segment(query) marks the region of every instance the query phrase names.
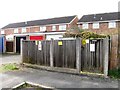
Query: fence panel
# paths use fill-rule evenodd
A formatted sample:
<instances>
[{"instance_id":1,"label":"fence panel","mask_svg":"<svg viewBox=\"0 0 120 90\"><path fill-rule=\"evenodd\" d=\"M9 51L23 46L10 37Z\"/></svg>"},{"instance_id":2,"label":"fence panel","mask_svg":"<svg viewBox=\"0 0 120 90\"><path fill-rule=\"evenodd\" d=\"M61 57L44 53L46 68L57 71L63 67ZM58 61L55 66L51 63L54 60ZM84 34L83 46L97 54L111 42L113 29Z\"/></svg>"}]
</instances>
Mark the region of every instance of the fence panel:
<instances>
[{"instance_id":1,"label":"fence panel","mask_svg":"<svg viewBox=\"0 0 120 90\"><path fill-rule=\"evenodd\" d=\"M54 59L54 66L57 67L73 68L76 68L76 41L74 40L63 40L61 41L57 40L55 41L54 42L54 55L53 53ZM60 42L62 42L62 45L59 45Z\"/></svg>"},{"instance_id":2,"label":"fence panel","mask_svg":"<svg viewBox=\"0 0 120 90\"><path fill-rule=\"evenodd\" d=\"M23 41L23 61L26 63L28 63L40 65L49 66L50 64L50 54L49 56L50 48L50 44L49 46L50 42L48 41L41 41L42 49L43 50L38 50L38 45L35 44L35 41Z\"/></svg>"},{"instance_id":3,"label":"fence panel","mask_svg":"<svg viewBox=\"0 0 120 90\"><path fill-rule=\"evenodd\" d=\"M81 60L82 66L82 71L87 71L92 72L96 73L94 72L99 73L103 73L103 39L99 39L97 40L90 40L89 43L88 43L83 47L82 48L82 62ZM95 51L90 51L91 49L90 48L95 48ZM95 46L91 47L91 44L94 44L96 46L94 47Z\"/></svg>"}]
</instances>

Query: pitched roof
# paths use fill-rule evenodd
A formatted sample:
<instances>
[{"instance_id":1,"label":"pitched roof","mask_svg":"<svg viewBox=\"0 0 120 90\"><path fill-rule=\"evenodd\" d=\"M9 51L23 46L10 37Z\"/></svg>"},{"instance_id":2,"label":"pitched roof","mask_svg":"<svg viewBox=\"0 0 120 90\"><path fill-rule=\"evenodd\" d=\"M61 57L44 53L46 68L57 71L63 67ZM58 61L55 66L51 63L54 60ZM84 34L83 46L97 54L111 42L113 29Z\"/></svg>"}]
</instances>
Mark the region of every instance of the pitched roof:
<instances>
[{"instance_id":1,"label":"pitched roof","mask_svg":"<svg viewBox=\"0 0 120 90\"><path fill-rule=\"evenodd\" d=\"M22 27L31 26L44 25L56 24L69 23L77 16L75 15L73 16L60 17L56 18L46 19L39 20L29 21L24 22L16 23L9 24L2 28L2 29L13 28Z\"/></svg>"},{"instance_id":2,"label":"pitched roof","mask_svg":"<svg viewBox=\"0 0 120 90\"><path fill-rule=\"evenodd\" d=\"M120 20L120 12L114 12L110 13L105 13L97 14L83 15L82 18L77 22L90 22L99 21L103 21L116 20ZM119 16L119 17L118 18L118 16Z\"/></svg>"}]
</instances>

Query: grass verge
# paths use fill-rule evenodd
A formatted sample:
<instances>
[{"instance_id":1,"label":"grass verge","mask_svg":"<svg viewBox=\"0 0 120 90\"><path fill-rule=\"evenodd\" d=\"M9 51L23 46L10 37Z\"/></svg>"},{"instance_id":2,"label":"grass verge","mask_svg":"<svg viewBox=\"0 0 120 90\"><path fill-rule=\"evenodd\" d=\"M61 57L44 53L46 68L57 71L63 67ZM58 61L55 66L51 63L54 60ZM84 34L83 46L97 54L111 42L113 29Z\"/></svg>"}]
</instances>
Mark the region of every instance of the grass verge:
<instances>
[{"instance_id":1,"label":"grass verge","mask_svg":"<svg viewBox=\"0 0 120 90\"><path fill-rule=\"evenodd\" d=\"M13 70L18 70L19 69L16 64L4 64L0 66L0 73Z\"/></svg>"}]
</instances>

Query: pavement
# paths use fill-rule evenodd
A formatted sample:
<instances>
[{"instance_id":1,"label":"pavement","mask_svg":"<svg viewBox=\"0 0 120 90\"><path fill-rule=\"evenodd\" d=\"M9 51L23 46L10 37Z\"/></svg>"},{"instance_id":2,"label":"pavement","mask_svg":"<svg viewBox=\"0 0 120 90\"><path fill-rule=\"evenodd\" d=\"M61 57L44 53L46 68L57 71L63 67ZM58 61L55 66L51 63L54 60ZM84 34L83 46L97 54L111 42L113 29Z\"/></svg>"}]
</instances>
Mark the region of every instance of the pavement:
<instances>
[{"instance_id":1,"label":"pavement","mask_svg":"<svg viewBox=\"0 0 120 90\"><path fill-rule=\"evenodd\" d=\"M22 58L20 54L4 54L0 55L0 66L2 64L13 63L17 63L18 64L22 62Z\"/></svg>"},{"instance_id":2,"label":"pavement","mask_svg":"<svg viewBox=\"0 0 120 90\"><path fill-rule=\"evenodd\" d=\"M11 88L25 81L27 82L31 82L33 83L42 85L50 87L59 88L118 88L118 81L113 79L112 80L110 79L100 78L92 77L77 75L69 74L65 73L53 72L42 70L35 69L29 68L22 68L22 70L15 71L11 71L3 73L2 74L0 77L2 78L2 88Z\"/></svg>"},{"instance_id":3,"label":"pavement","mask_svg":"<svg viewBox=\"0 0 120 90\"><path fill-rule=\"evenodd\" d=\"M50 87L59 88L118 88L118 80L111 79L107 78L109 79L102 78L92 77L78 75L68 74L66 73L52 72L44 70L28 68L24 67L21 67L21 69L16 71L12 71L1 73L0 76L1 81L0 86L2 86L2 88L11 88L23 82L31 82L33 83L42 85ZM21 60L21 56L19 55L11 55L7 54L9 55L3 55L0 57L0 61L3 61L1 62L0 63L0 64L13 63L18 63L18 64L22 62Z\"/></svg>"}]
</instances>

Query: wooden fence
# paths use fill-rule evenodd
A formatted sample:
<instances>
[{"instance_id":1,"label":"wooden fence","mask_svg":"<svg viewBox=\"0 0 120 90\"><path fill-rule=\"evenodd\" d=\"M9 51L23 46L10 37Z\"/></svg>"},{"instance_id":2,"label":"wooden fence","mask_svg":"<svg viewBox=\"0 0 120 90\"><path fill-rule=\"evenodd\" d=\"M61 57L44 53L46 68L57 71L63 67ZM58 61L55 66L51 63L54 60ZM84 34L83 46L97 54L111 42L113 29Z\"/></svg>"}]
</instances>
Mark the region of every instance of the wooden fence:
<instances>
[{"instance_id":1,"label":"wooden fence","mask_svg":"<svg viewBox=\"0 0 120 90\"><path fill-rule=\"evenodd\" d=\"M37 41L23 41L22 44L22 51L23 63L27 63L39 65L44 66L56 67L65 68L76 69L78 73L79 72L82 71L87 71L95 73L103 73L106 75L107 75L108 65L108 58L109 52L108 47L109 45L108 40L106 37L105 39L87 40L85 45L82 46L81 44L82 40L81 39L65 40L55 40Z\"/></svg>"},{"instance_id":2,"label":"wooden fence","mask_svg":"<svg viewBox=\"0 0 120 90\"><path fill-rule=\"evenodd\" d=\"M50 54L51 52L52 54L53 62L53 66L56 67L74 68L75 70L76 66L76 40L63 40L61 41L58 40L54 41L36 41L38 42L33 41L23 41L23 60L25 63L38 64L36 65L50 66ZM42 47L41 46L41 50L38 50L38 47L40 47L36 44L38 43L39 45L39 42L40 42ZM52 48L52 53L50 50L50 48Z\"/></svg>"},{"instance_id":3,"label":"wooden fence","mask_svg":"<svg viewBox=\"0 0 120 90\"><path fill-rule=\"evenodd\" d=\"M91 72L102 73L104 68L104 44L103 46L104 42L103 44L103 39L95 39L97 40L93 39L95 40L89 40L89 44L88 42L85 46L82 47L82 58L81 62L82 64L81 63L82 71L87 71ZM93 50L90 50L91 47ZM93 49L92 46L91 45L93 45Z\"/></svg>"}]
</instances>

